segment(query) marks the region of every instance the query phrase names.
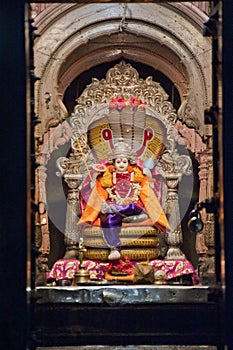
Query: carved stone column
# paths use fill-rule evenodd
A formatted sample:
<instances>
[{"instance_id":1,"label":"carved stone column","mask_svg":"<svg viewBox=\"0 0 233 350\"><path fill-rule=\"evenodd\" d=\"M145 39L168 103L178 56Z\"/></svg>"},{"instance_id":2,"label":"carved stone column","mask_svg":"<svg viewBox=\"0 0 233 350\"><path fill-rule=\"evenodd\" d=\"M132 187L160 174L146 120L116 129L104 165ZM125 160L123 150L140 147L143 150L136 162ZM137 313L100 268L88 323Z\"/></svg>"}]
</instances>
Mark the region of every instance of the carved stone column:
<instances>
[{"instance_id":1,"label":"carved stone column","mask_svg":"<svg viewBox=\"0 0 233 350\"><path fill-rule=\"evenodd\" d=\"M199 159L199 175L200 184L199 191L199 202L205 201L208 196L207 192L208 176L208 164L207 160L208 160L206 151L202 152L204 153L199 154L198 161ZM206 247L206 243L205 234L206 228L205 224L207 219L207 215L205 210L202 210L201 217L202 215L202 220L204 224L204 230L196 234L196 250L197 254L202 255L206 253L208 249L207 245Z\"/></svg>"},{"instance_id":2,"label":"carved stone column","mask_svg":"<svg viewBox=\"0 0 233 350\"><path fill-rule=\"evenodd\" d=\"M82 152L73 148L75 150L70 154L69 158L61 157L57 160L56 164L58 169L57 176L62 176L67 184L68 186L67 206L65 232L64 231L65 239L66 251L64 257L66 259L72 259L77 258L78 243L81 236L81 232L77 226L78 218L80 214L79 201L79 191L80 185L83 179L83 174L85 174L85 170L84 167L88 164L84 161L85 153L85 149L83 145Z\"/></svg>"},{"instance_id":3,"label":"carved stone column","mask_svg":"<svg viewBox=\"0 0 233 350\"><path fill-rule=\"evenodd\" d=\"M68 185L67 208L66 215L65 236L66 252L64 258L67 259L77 258L77 249L78 251L77 242L79 241L80 235L77 225L79 210L78 201L79 191L78 187L82 178L82 174L65 174L64 179Z\"/></svg>"},{"instance_id":4,"label":"carved stone column","mask_svg":"<svg viewBox=\"0 0 233 350\"><path fill-rule=\"evenodd\" d=\"M204 141L196 131L195 125L193 130L180 121L176 121L176 128L179 132L176 136L176 141L181 144L180 140L182 140L186 146L194 155L199 164L199 173L198 173L200 182L198 202L203 202L208 198L212 198L214 194L213 191L213 138L212 125L205 125L205 130ZM199 273L202 284L208 284L215 283L214 279L215 273L215 244L214 221L214 214L206 212L204 208L201 213L202 219L204 226L203 230L196 235L196 251L199 257ZM181 115L178 116L183 120L186 118L186 106L183 105L184 109L180 108ZM182 139L178 136L182 134Z\"/></svg>"},{"instance_id":5,"label":"carved stone column","mask_svg":"<svg viewBox=\"0 0 233 350\"><path fill-rule=\"evenodd\" d=\"M201 214L204 225L203 231L197 234L196 241L196 249L199 256L199 273L202 285L214 284L216 271L215 270L215 223L214 213L206 213L206 209L203 209ZM214 194L213 189L213 159L212 130L212 126L206 126L206 136L205 134L207 148L206 151L198 155L199 167L200 190L199 195L199 200L200 202L204 201L208 198L212 198ZM202 245L198 244L202 238Z\"/></svg>"},{"instance_id":6,"label":"carved stone column","mask_svg":"<svg viewBox=\"0 0 233 350\"><path fill-rule=\"evenodd\" d=\"M39 165L35 171L35 202L38 206L38 211L35 215L35 244L38 251L38 256L36 260L36 283L41 285L46 284L46 273L49 269L48 264L48 256L50 252L50 236L49 219L47 209L47 192L46 188L47 172L47 165L53 151L59 148L59 146L63 145L69 141L72 135L71 128L68 122L64 121L55 128L54 127L48 130L43 135L39 132L41 125L37 124L35 131L35 145L36 161Z\"/></svg>"},{"instance_id":7,"label":"carved stone column","mask_svg":"<svg viewBox=\"0 0 233 350\"><path fill-rule=\"evenodd\" d=\"M171 152L168 151L163 154L160 160L160 165L163 171L166 182L167 188L166 209L166 213L171 229L171 230L167 232L165 237L168 246L168 250L166 256L167 259L184 259L185 257L184 253L181 251L180 247L183 241L181 226L181 222L179 206L178 197L178 186L181 179L183 175L191 175L191 160L188 156L184 155L179 155L175 149L171 146Z\"/></svg>"},{"instance_id":8,"label":"carved stone column","mask_svg":"<svg viewBox=\"0 0 233 350\"><path fill-rule=\"evenodd\" d=\"M50 250L50 235L48 221L47 204L47 199L46 195L45 184L47 176L47 168L41 164L36 170L35 175L35 202L38 206L38 210L35 214L35 245L38 251L36 258L36 285L46 285L46 272L49 271L48 262L48 257Z\"/></svg>"},{"instance_id":9,"label":"carved stone column","mask_svg":"<svg viewBox=\"0 0 233 350\"><path fill-rule=\"evenodd\" d=\"M183 241L180 222L180 217L178 199L178 191L179 177L175 174L166 174L167 189L167 216L172 231L166 233L166 241L168 245L168 250L166 255L166 259L184 259L185 257L184 253L181 251L180 247Z\"/></svg>"}]
</instances>

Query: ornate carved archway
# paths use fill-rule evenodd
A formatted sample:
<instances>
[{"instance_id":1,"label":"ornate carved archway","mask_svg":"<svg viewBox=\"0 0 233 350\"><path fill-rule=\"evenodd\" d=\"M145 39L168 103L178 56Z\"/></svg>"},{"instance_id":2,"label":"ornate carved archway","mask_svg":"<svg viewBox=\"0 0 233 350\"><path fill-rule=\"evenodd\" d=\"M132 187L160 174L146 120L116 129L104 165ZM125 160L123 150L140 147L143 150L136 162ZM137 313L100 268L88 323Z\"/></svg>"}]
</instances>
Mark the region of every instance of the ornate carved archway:
<instances>
[{"instance_id":1,"label":"ornate carved archway","mask_svg":"<svg viewBox=\"0 0 233 350\"><path fill-rule=\"evenodd\" d=\"M200 165L200 200L204 199L211 193L212 179L211 175L212 171L211 144L207 146L202 142L202 137L211 137L211 130L205 130L204 121L204 109L210 106L211 94L210 67L211 45L209 38L202 38L202 23L205 19L205 15L197 9L185 4L146 4L142 5L134 3L126 5L113 3L109 12L107 4L97 4L79 5L75 4L53 5L49 7L35 19L35 23L41 36L35 43L35 55L36 75L42 78L36 84L36 112L41 122L35 130L37 159L41 166L38 170L43 172L46 180L47 162L55 148L68 141L71 136L70 126L66 121L68 114L63 102L64 92L73 79L87 69L93 67L98 63L110 62L121 57L145 63L167 75L179 91L182 103L180 108L177 112L178 118L175 124L177 131L177 142L181 142L194 154ZM43 181L38 184L38 201L46 200ZM205 242L197 247L200 252L206 252ZM208 229L209 244L213 244L213 238L210 233L212 229ZM45 245L42 251L47 253L49 247ZM48 227L43 225L42 229L47 232ZM211 225L212 219L207 217L206 219Z\"/></svg>"},{"instance_id":2,"label":"ornate carved archway","mask_svg":"<svg viewBox=\"0 0 233 350\"><path fill-rule=\"evenodd\" d=\"M188 118L202 136L204 132L203 121L203 110L209 106L211 99L211 82L210 77L211 43L209 38L204 38L202 34L202 24L206 18L204 14L195 7L188 4L118 4L90 4L86 5L68 4L50 6L35 18L35 24L41 37L35 41L35 59L36 73L41 79L36 88L37 103L36 108L42 123L37 129L40 139L50 127L58 124L67 117L67 112L62 102L65 90L73 80L82 72L98 64L124 58L142 62L164 73L173 83L179 91L181 100L188 112ZM50 103L46 105L46 97L48 93L50 97ZM60 16L63 10L64 15Z\"/></svg>"}]
</instances>

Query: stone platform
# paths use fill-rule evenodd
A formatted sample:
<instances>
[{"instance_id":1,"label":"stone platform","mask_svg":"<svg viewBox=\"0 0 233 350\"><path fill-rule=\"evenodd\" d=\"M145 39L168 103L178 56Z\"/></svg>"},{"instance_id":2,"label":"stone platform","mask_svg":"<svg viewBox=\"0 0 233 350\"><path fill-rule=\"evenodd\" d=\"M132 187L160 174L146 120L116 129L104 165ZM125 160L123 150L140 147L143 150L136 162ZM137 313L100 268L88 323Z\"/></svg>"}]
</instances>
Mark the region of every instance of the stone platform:
<instances>
[{"instance_id":1,"label":"stone platform","mask_svg":"<svg viewBox=\"0 0 233 350\"><path fill-rule=\"evenodd\" d=\"M175 286L162 285L158 286L150 285L108 284L99 282L94 285L70 286L38 287L36 292L38 300L37 304L52 303L66 303L71 304L73 303L93 305L127 305L125 304L134 305L142 304L167 303L207 303L212 292L211 288L204 286L187 286L173 285Z\"/></svg>"},{"instance_id":2,"label":"stone platform","mask_svg":"<svg viewBox=\"0 0 233 350\"><path fill-rule=\"evenodd\" d=\"M144 285L100 284L97 285L38 287L32 297L34 301L33 312L34 318L32 334L36 349L45 349L51 347L69 349L89 349L112 349L116 350L134 346L134 350L141 349L146 346L150 349L163 350L156 346L161 345L171 346L167 350L179 349L174 345L191 345L187 350L193 350L197 346L207 346L207 350L214 346L219 346L223 341L221 332L223 320L222 303L222 290L216 287L200 286L162 285Z\"/></svg>"}]
</instances>

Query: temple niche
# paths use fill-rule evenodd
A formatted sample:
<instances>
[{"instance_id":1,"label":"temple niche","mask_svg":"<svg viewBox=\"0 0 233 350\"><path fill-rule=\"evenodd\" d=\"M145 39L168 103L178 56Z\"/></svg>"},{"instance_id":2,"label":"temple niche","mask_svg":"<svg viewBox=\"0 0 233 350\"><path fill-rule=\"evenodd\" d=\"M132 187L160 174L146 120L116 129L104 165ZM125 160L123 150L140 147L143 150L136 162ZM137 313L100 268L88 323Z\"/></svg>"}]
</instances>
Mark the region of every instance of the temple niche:
<instances>
[{"instance_id":1,"label":"temple niche","mask_svg":"<svg viewBox=\"0 0 233 350\"><path fill-rule=\"evenodd\" d=\"M196 204L212 197L213 181L211 127L204 124L204 112L211 104L211 40L203 36L201 27L209 10L207 4L203 3L196 6L186 3L162 4L111 4L111 12L108 4L77 5L73 4L54 4L42 7L32 5L32 15L40 36L34 42L35 71L40 80L35 83L35 111L41 123L35 129L35 144L37 161L40 165L36 170L36 199L41 208L36 217L36 244L40 253L37 261L38 284L57 283L64 280L76 284L75 276L80 270L88 272L88 277L92 282L121 280L135 283L135 273L148 267L153 270L148 283L208 284L215 279L214 260L214 234L213 215L202 209L201 214L203 229L197 233L191 232L188 225L189 214ZM128 167L124 171L124 180L119 187L116 180L119 176L115 162L117 158L126 158ZM116 233L116 229L109 224L110 214L118 217L117 229L119 241L115 242L107 238L104 231ZM134 202L138 204L130 215L122 206ZM111 182L98 192L96 188L108 175ZM99 201L91 197L94 190L108 207L105 211ZM117 147L120 142L125 142L119 154ZM195 27L187 17L196 22ZM116 268L115 275L110 273ZM156 11L156 20L152 14ZM116 198L121 190L120 198Z\"/></svg>"}]
</instances>

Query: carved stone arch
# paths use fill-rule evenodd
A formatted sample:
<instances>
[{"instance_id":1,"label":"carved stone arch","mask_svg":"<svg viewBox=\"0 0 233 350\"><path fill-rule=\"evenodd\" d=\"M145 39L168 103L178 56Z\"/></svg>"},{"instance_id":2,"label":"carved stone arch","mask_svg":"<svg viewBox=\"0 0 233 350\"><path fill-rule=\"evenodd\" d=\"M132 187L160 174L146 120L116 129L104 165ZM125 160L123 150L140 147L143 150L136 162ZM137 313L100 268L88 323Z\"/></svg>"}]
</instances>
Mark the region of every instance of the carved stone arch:
<instances>
[{"instance_id":1,"label":"carved stone arch","mask_svg":"<svg viewBox=\"0 0 233 350\"><path fill-rule=\"evenodd\" d=\"M68 67L61 66L58 76L59 86L59 92L63 95L67 88L76 76L80 75L83 71L83 65L85 61L86 69L90 69L96 66L97 62L96 56L98 59L98 63L104 62L111 62L112 60L123 59L139 62L146 64L158 71L160 71L172 81L178 90L182 100L187 93L188 88L187 71L185 74L185 67L180 66L175 67L173 63L160 55L159 53L145 47L126 45L120 49L115 47L118 43L123 41L119 35L120 34L111 34L111 36L104 36L92 41L91 45L95 45L100 40L106 42L111 41L115 41L115 46L108 46L92 52L87 50L87 45L81 46L80 51L84 54L80 57L73 51L71 57L68 57L64 65ZM128 40L133 41L142 41L149 40L141 36L140 40L135 34L128 35ZM171 50L171 54L177 62L180 59ZM162 47L157 42L158 50ZM151 40L151 44L156 45Z\"/></svg>"},{"instance_id":2,"label":"carved stone arch","mask_svg":"<svg viewBox=\"0 0 233 350\"><path fill-rule=\"evenodd\" d=\"M188 118L183 110L179 118L184 122L188 121L191 126L199 130L203 135L203 110L208 106L211 93L209 63L210 53L210 40L202 36L201 22L206 18L201 11L194 10L188 5L183 4L179 7L168 4L127 4L124 18L123 4L90 4L86 5L70 4L54 5L44 10L34 21L42 35L35 43L36 74L42 79L36 86L37 106L37 113L42 122L37 128L37 135L42 138L43 133L47 131L50 125L55 125L68 117L62 101L64 90L61 86L66 86L72 75L77 75L88 67L94 66L97 52L100 59L99 63L119 58L123 49L125 57L145 62L155 68L164 69L169 77L169 71L173 72L170 76L171 80L178 86L184 102L184 107L188 107L189 111ZM98 49L87 53L86 57L77 57L76 63L67 67L61 75L61 68L67 62L74 52L80 52L100 39L110 36L110 41L113 34L114 43L117 35L116 46L109 47L107 42L98 45ZM131 38L135 32L140 43L125 40L127 45L119 47L123 36ZM127 26L122 30L119 26L123 17ZM173 61L169 60L171 53L176 57ZM182 81L177 83L176 79L183 80L184 76L186 88ZM46 100L46 94L50 94L50 101ZM144 46L140 42L140 38L143 38ZM156 50L152 50L152 41ZM190 19L193 14L192 23L190 25ZM111 12L106 10L111 6ZM156 11L156 17L152 14Z\"/></svg>"}]
</instances>

